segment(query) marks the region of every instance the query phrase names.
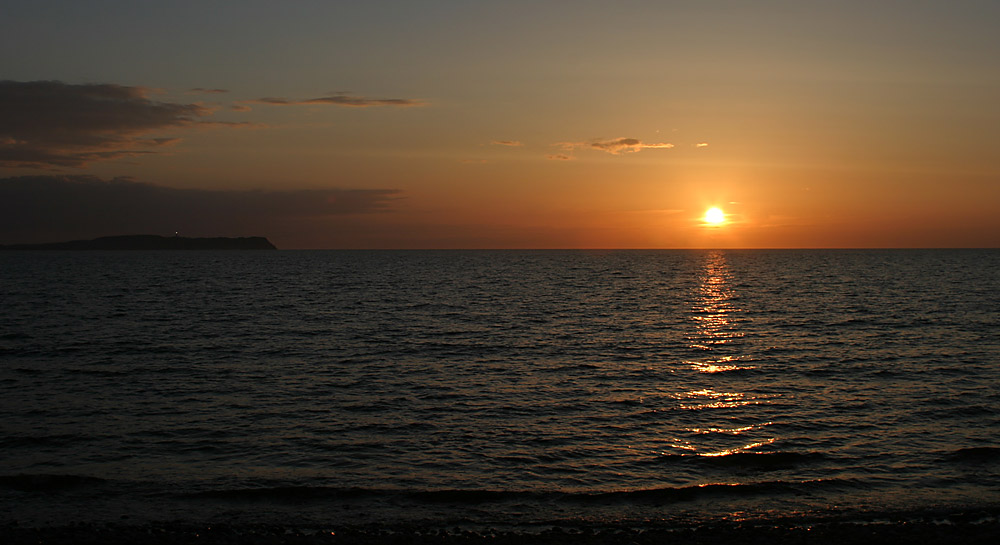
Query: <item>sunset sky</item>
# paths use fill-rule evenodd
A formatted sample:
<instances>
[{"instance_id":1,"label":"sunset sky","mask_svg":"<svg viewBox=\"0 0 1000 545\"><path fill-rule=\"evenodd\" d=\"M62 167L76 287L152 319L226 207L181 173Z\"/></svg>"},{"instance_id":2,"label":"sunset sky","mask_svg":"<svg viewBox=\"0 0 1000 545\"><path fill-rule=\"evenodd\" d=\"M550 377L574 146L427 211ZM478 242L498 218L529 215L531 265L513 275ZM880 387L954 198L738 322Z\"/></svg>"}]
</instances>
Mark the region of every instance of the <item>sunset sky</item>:
<instances>
[{"instance_id":1,"label":"sunset sky","mask_svg":"<svg viewBox=\"0 0 1000 545\"><path fill-rule=\"evenodd\" d=\"M51 241L140 233L198 236L266 236L280 248L619 248L998 247L1000 238L1000 1L899 1L341 2L324 2L5 1L0 17L0 244ZM715 225L703 219L710 206L722 209L726 220Z\"/></svg>"}]
</instances>

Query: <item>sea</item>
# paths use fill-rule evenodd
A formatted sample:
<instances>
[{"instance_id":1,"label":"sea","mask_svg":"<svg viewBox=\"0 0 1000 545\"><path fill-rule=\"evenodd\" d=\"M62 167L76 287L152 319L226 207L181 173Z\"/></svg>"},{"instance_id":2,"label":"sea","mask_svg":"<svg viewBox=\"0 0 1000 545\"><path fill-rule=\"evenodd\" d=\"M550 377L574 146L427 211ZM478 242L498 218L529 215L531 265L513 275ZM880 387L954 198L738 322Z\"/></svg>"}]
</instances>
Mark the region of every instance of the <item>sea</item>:
<instances>
[{"instance_id":1,"label":"sea","mask_svg":"<svg viewBox=\"0 0 1000 545\"><path fill-rule=\"evenodd\" d=\"M1000 250L951 250L385 251L13 251L0 253L0 520L22 524L175 521L270 522L303 525L415 524L428 526L545 528L555 524L692 524L775 517L883 516L1000 506Z\"/></svg>"}]
</instances>

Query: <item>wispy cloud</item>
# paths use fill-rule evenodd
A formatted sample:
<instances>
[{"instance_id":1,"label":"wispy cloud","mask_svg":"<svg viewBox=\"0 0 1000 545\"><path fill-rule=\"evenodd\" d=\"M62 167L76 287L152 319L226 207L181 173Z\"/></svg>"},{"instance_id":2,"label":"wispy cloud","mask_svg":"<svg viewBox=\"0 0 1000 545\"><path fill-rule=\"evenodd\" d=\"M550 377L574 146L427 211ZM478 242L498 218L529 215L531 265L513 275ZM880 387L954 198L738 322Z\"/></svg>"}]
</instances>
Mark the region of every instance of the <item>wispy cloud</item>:
<instances>
[{"instance_id":1,"label":"wispy cloud","mask_svg":"<svg viewBox=\"0 0 1000 545\"><path fill-rule=\"evenodd\" d=\"M695 144L696 149L697 148L702 148L707 147L710 145L706 142L702 142Z\"/></svg>"},{"instance_id":2,"label":"wispy cloud","mask_svg":"<svg viewBox=\"0 0 1000 545\"><path fill-rule=\"evenodd\" d=\"M329 105L360 108L373 107L413 107L426 106L425 102L417 99L395 98L372 98L350 95L342 93L337 93L327 96L301 100L296 100L279 97L264 97L259 99L242 102L245 104L284 105Z\"/></svg>"},{"instance_id":3,"label":"wispy cloud","mask_svg":"<svg viewBox=\"0 0 1000 545\"><path fill-rule=\"evenodd\" d=\"M400 196L400 191L391 189L341 189L262 191L238 191L179 189L140 183L127 178L106 180L90 176L26 176L0 179L0 243L39 242L87 238L115 234L148 234L180 232L193 235L226 236L262 234L287 228L291 225L328 218L387 211Z\"/></svg>"},{"instance_id":4,"label":"wispy cloud","mask_svg":"<svg viewBox=\"0 0 1000 545\"><path fill-rule=\"evenodd\" d=\"M0 166L39 168L78 167L91 162L156 152L155 148L175 142L175 138L148 138L147 134L163 130L202 124L202 119L212 114L211 110L203 105L153 101L148 98L150 89L109 84L68 84L57 81L36 81L30 82L0 81Z\"/></svg>"},{"instance_id":5,"label":"wispy cloud","mask_svg":"<svg viewBox=\"0 0 1000 545\"><path fill-rule=\"evenodd\" d=\"M638 139L622 137L609 140L603 140L588 142L564 142L556 144L564 150L572 152L577 149L590 149L602 151L616 155L621 155L627 153L634 153L646 149L669 149L674 147L674 144L668 143L645 143Z\"/></svg>"},{"instance_id":6,"label":"wispy cloud","mask_svg":"<svg viewBox=\"0 0 1000 545\"><path fill-rule=\"evenodd\" d=\"M569 161L574 159L572 156L564 154L551 154L546 156L548 160L554 160Z\"/></svg>"},{"instance_id":7,"label":"wispy cloud","mask_svg":"<svg viewBox=\"0 0 1000 545\"><path fill-rule=\"evenodd\" d=\"M506 146L511 147L522 147L523 143L519 141L509 140L496 140L491 142L492 145Z\"/></svg>"},{"instance_id":8,"label":"wispy cloud","mask_svg":"<svg viewBox=\"0 0 1000 545\"><path fill-rule=\"evenodd\" d=\"M189 94L222 94L229 93L229 90L216 88L211 89L207 88L199 88L193 88L188 91Z\"/></svg>"}]
</instances>

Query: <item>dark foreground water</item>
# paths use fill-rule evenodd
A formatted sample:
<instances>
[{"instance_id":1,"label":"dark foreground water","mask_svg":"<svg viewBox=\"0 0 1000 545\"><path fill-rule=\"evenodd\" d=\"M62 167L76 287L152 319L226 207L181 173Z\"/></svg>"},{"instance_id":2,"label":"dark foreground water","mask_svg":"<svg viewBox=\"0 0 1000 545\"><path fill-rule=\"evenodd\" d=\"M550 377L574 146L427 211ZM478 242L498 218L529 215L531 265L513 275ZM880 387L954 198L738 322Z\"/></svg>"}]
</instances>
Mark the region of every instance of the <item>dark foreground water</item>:
<instances>
[{"instance_id":1,"label":"dark foreground water","mask_svg":"<svg viewBox=\"0 0 1000 545\"><path fill-rule=\"evenodd\" d=\"M435 525L532 527L557 521L634 523L853 513L925 512L1000 506L1000 250L889 251L355 252L6 252L0 260L0 514L25 524L169 520L347 524L412 522Z\"/></svg>"}]
</instances>

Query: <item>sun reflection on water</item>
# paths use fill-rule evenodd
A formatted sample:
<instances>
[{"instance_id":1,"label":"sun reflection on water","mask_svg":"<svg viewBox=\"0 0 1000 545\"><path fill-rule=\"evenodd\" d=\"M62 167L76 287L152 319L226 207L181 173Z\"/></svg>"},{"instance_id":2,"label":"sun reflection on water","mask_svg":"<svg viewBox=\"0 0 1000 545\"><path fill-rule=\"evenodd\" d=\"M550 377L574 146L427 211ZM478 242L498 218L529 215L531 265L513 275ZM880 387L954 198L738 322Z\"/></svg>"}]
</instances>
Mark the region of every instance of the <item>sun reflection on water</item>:
<instances>
[{"instance_id":1,"label":"sun reflection on water","mask_svg":"<svg viewBox=\"0 0 1000 545\"><path fill-rule=\"evenodd\" d=\"M755 442L736 447L713 452L701 453L700 456L707 457L720 457L735 454L774 443L777 439L772 437L763 441Z\"/></svg>"},{"instance_id":2,"label":"sun reflection on water","mask_svg":"<svg viewBox=\"0 0 1000 545\"><path fill-rule=\"evenodd\" d=\"M772 396L757 394L749 394L742 392L719 392L709 389L703 389L675 394L675 397L682 401L678 408L690 410L697 410L719 408L732 408L767 403Z\"/></svg>"},{"instance_id":3,"label":"sun reflection on water","mask_svg":"<svg viewBox=\"0 0 1000 545\"><path fill-rule=\"evenodd\" d=\"M687 338L690 343L689 348L703 352L714 352L733 344L745 335L738 326L744 311L738 304L738 296L732 287L733 278L724 253L719 250L706 255L700 283L691 307L691 318L695 323L695 333ZM738 354L719 354L702 361L692 361L686 362L699 371L705 373L716 373L745 369L753 367L739 364L749 356Z\"/></svg>"},{"instance_id":4,"label":"sun reflection on water","mask_svg":"<svg viewBox=\"0 0 1000 545\"><path fill-rule=\"evenodd\" d=\"M774 424L768 420L747 424L750 406L768 404L774 396L755 391L742 391L733 385L743 384L734 373L753 369L754 356L746 351L747 344L744 340L744 324L748 320L735 288L734 273L730 268L725 251L716 251L705 254L699 282L690 305L690 318L694 326L687 338L689 349L698 355L685 363L691 370L704 377L696 382L697 386L674 394L680 408L698 413L699 424L684 429L685 434L672 441L673 449L701 457L723 457L765 447L776 442L778 438L764 431ZM704 375L716 375L717 379Z\"/></svg>"},{"instance_id":5,"label":"sun reflection on water","mask_svg":"<svg viewBox=\"0 0 1000 545\"><path fill-rule=\"evenodd\" d=\"M733 428L720 428L716 427L702 428L689 428L685 431L698 434L705 434L716 433L736 435L755 430L762 429L763 427L773 424L770 422L763 423Z\"/></svg>"}]
</instances>

